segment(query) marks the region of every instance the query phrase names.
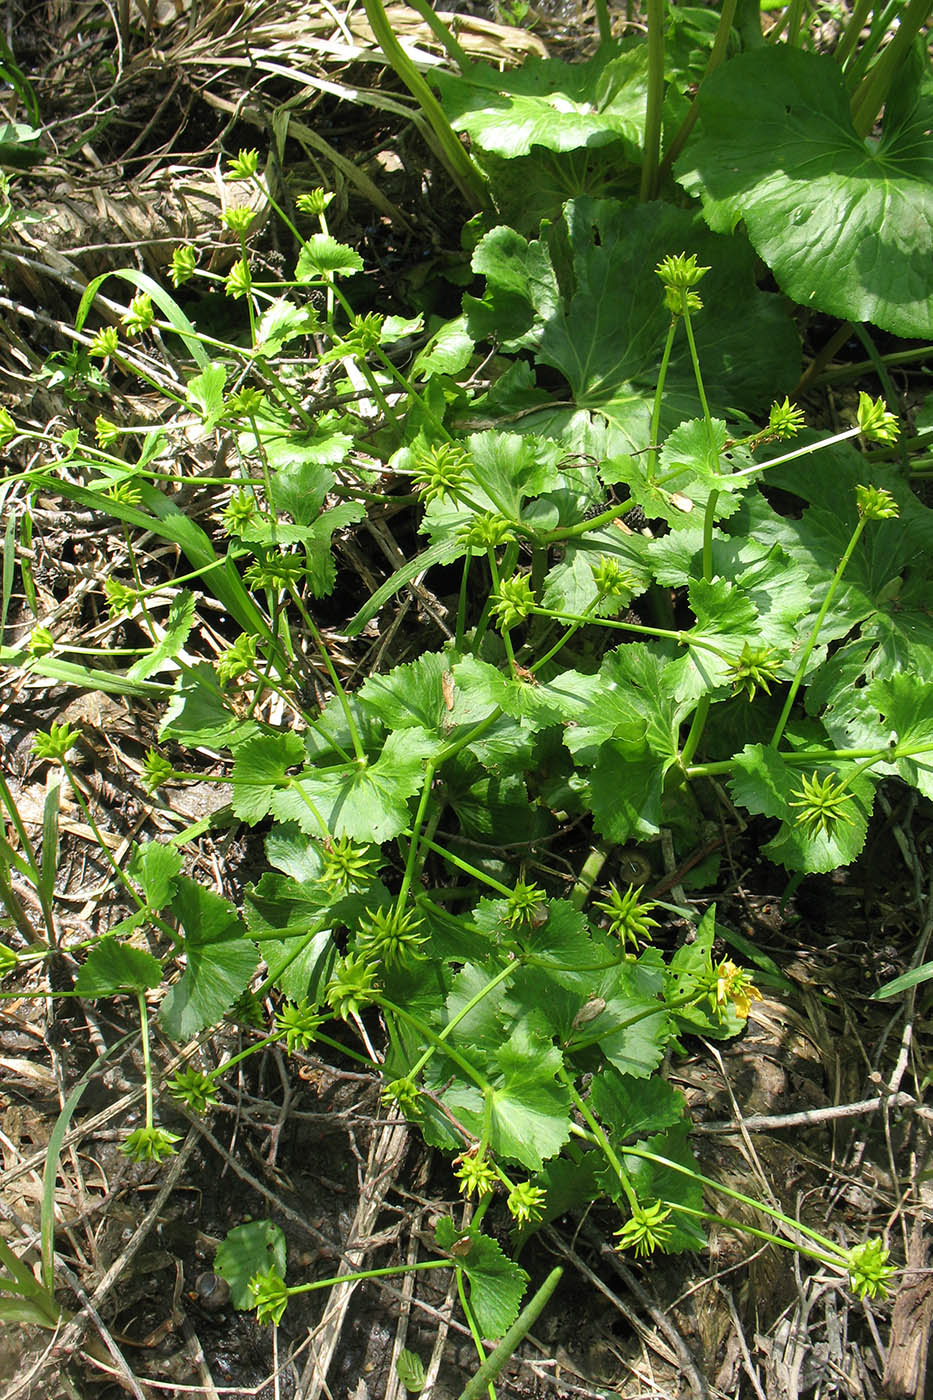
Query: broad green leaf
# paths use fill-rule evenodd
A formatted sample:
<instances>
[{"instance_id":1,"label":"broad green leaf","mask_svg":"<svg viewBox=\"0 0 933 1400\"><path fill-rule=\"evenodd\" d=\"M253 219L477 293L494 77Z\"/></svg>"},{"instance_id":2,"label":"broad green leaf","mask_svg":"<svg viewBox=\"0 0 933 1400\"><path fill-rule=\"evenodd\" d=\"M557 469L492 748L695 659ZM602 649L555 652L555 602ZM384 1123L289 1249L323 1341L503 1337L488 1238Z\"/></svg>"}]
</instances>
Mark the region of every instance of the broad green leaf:
<instances>
[{"instance_id":1,"label":"broad green leaf","mask_svg":"<svg viewBox=\"0 0 933 1400\"><path fill-rule=\"evenodd\" d=\"M580 763L588 764L596 762L599 745L609 739L617 740L634 751L645 745L658 758L667 761L677 757L679 725L691 707L674 699L675 682L670 673L670 660L679 653L667 650L663 644L651 647L639 642L620 645L603 660L596 683L581 689L589 697L584 712L575 718L577 724L565 730L564 743ZM575 679L569 673L553 684L556 690L576 689ZM543 687L549 695L551 687Z\"/></svg>"},{"instance_id":2,"label":"broad green leaf","mask_svg":"<svg viewBox=\"0 0 933 1400\"><path fill-rule=\"evenodd\" d=\"M450 1218L443 1217L435 1225L435 1239L440 1249L448 1251L460 1240L464 1243L456 1251L455 1263L468 1279L470 1304L483 1338L494 1339L506 1332L518 1315L522 1297L528 1282L528 1274L505 1255L496 1241L472 1228L461 1232Z\"/></svg>"},{"instance_id":3,"label":"broad green leaf","mask_svg":"<svg viewBox=\"0 0 933 1400\"><path fill-rule=\"evenodd\" d=\"M602 1193L597 1181L597 1170L604 1162L602 1154L596 1151L582 1152L572 1144L565 1152L545 1163L543 1169L534 1179L533 1184L547 1190L541 1216L533 1223L514 1229L516 1258L526 1239L538 1229L568 1213L582 1213L591 1202L599 1198Z\"/></svg>"},{"instance_id":4,"label":"broad green leaf","mask_svg":"<svg viewBox=\"0 0 933 1400\"><path fill-rule=\"evenodd\" d=\"M654 754L645 742L632 742L619 739L609 740L602 745L590 775L590 795L595 829L602 836L615 843L621 843L634 836L642 839L656 837L660 829L663 776L674 759Z\"/></svg>"},{"instance_id":5,"label":"broad green leaf","mask_svg":"<svg viewBox=\"0 0 933 1400\"><path fill-rule=\"evenodd\" d=\"M169 904L176 887L175 877L180 873L183 863L182 853L171 844L148 840L135 847L128 868L128 874L142 886L147 903L152 909L159 910Z\"/></svg>"},{"instance_id":6,"label":"broad green leaf","mask_svg":"<svg viewBox=\"0 0 933 1400\"><path fill-rule=\"evenodd\" d=\"M743 219L752 243L774 274L781 289L804 307L858 322L868 321L904 337L931 337L933 328L933 96L920 94L911 111L886 122L881 140L858 138L852 125L843 73L833 57L775 44L747 52L716 69L700 86L700 126L676 167L677 177L691 193L700 194L710 227L725 233Z\"/></svg>"},{"instance_id":7,"label":"broad green leaf","mask_svg":"<svg viewBox=\"0 0 933 1400\"><path fill-rule=\"evenodd\" d=\"M232 805L235 815L252 826L269 814L273 792L286 781L288 769L301 762L304 756L304 744L300 735L291 730L276 734L262 734L238 744L235 751L232 779L234 790Z\"/></svg>"},{"instance_id":8,"label":"broad green leaf","mask_svg":"<svg viewBox=\"0 0 933 1400\"><path fill-rule=\"evenodd\" d=\"M627 159L624 139L618 138L609 144L558 151L535 145L527 155L503 158L486 151L477 154L477 161L486 173L495 192L496 207L501 222L525 235L536 235L542 221L558 218L562 207L568 200L589 196L597 198L630 193L637 170Z\"/></svg>"},{"instance_id":9,"label":"broad green leaf","mask_svg":"<svg viewBox=\"0 0 933 1400\"><path fill-rule=\"evenodd\" d=\"M627 206L615 201L584 198L567 203L559 220L538 240L529 241L505 226L491 230L476 248L472 267L487 279L483 299L464 298L468 329L476 339L497 339L506 350L531 349L537 364L562 373L575 408L607 418L615 436L606 456L646 448L658 367L670 319L654 269L665 253L695 252L699 263L712 268L702 283L703 309L692 319L707 395L715 412L759 409L792 386L799 361L797 337L783 302L755 287L753 251L742 238L724 239L707 231L700 216L665 204ZM700 413L692 364L683 333L677 337L667 379L661 427L664 434ZM535 417L527 419L529 431L560 435L559 418L552 418L544 430ZM564 427L571 421L571 412L562 408Z\"/></svg>"},{"instance_id":10,"label":"broad green leaf","mask_svg":"<svg viewBox=\"0 0 933 1400\"><path fill-rule=\"evenodd\" d=\"M397 666L386 675L373 675L364 682L358 693L361 698L389 729L419 727L428 731L439 731L443 721L450 719L450 708L445 697L444 678L447 674L448 697L452 694L452 678L449 674L453 658L439 652L424 654L413 662Z\"/></svg>"},{"instance_id":11,"label":"broad green leaf","mask_svg":"<svg viewBox=\"0 0 933 1400\"><path fill-rule=\"evenodd\" d=\"M248 939L232 905L220 896L185 876L179 876L171 910L184 933L185 970L180 980L170 988L162 1004L160 1017L165 1033L175 1040L186 1040L219 1020L246 988L259 960L257 949Z\"/></svg>"},{"instance_id":12,"label":"broad green leaf","mask_svg":"<svg viewBox=\"0 0 933 1400\"><path fill-rule=\"evenodd\" d=\"M254 721L239 718L229 709L213 668L207 662L197 662L180 675L159 730L159 737L173 739L188 747L205 746L213 748L230 748L261 731Z\"/></svg>"},{"instance_id":13,"label":"broad green leaf","mask_svg":"<svg viewBox=\"0 0 933 1400\"><path fill-rule=\"evenodd\" d=\"M226 368L220 363L212 362L197 375L189 379L186 386L188 405L201 416L204 427L209 430L216 425L224 411L224 399L223 395L226 382Z\"/></svg>"},{"instance_id":14,"label":"broad green leaf","mask_svg":"<svg viewBox=\"0 0 933 1400\"><path fill-rule=\"evenodd\" d=\"M340 243L329 234L315 233L302 244L295 272L295 280L299 282L316 281L325 276L363 271L363 260L355 250Z\"/></svg>"},{"instance_id":15,"label":"broad green leaf","mask_svg":"<svg viewBox=\"0 0 933 1400\"><path fill-rule=\"evenodd\" d=\"M434 333L428 343L415 357L411 371L413 378L429 378L436 375L458 375L469 364L474 352L474 343L467 331L465 318L461 316L445 322Z\"/></svg>"},{"instance_id":16,"label":"broad green leaf","mask_svg":"<svg viewBox=\"0 0 933 1400\"><path fill-rule=\"evenodd\" d=\"M195 610L195 595L188 590L182 590L172 601L161 638L149 653L143 656L128 669L127 676L135 680L144 679L158 672L166 661L175 661L183 647L192 627Z\"/></svg>"},{"instance_id":17,"label":"broad green leaf","mask_svg":"<svg viewBox=\"0 0 933 1400\"><path fill-rule=\"evenodd\" d=\"M487 842L494 850L500 845L503 831L508 833L508 846L513 847L518 843L530 843L553 829L553 823L543 810L531 804L525 779L517 774L489 775L480 778L466 789L449 794L450 805L460 824L461 835L473 841ZM520 856L521 852L506 851L506 855Z\"/></svg>"},{"instance_id":18,"label":"broad green leaf","mask_svg":"<svg viewBox=\"0 0 933 1400\"><path fill-rule=\"evenodd\" d=\"M639 1080L651 1075L661 1064L671 1029L670 1019L663 1005L646 990L628 984L621 973L613 978L603 973L603 980L596 986L596 993L606 1004L606 1010L579 1032L589 1042L597 1040L602 1056L622 1074Z\"/></svg>"},{"instance_id":19,"label":"broad green leaf","mask_svg":"<svg viewBox=\"0 0 933 1400\"><path fill-rule=\"evenodd\" d=\"M571 541L565 546L563 556L546 574L541 605L558 611L579 615L591 607L595 616L614 616L649 587L653 577L646 566L646 540L640 535L627 536L612 525L589 533L579 541ZM597 591L593 572L604 558L611 560L631 576L631 590L622 598L603 599L596 603Z\"/></svg>"},{"instance_id":20,"label":"broad green leaf","mask_svg":"<svg viewBox=\"0 0 933 1400\"><path fill-rule=\"evenodd\" d=\"M107 936L92 950L75 979L75 992L80 996L90 998L108 996L121 992L143 991L159 986L162 979L162 966L158 959L146 951Z\"/></svg>"},{"instance_id":21,"label":"broad green leaf","mask_svg":"<svg viewBox=\"0 0 933 1400\"><path fill-rule=\"evenodd\" d=\"M761 849L765 855L792 870L808 873L828 872L851 863L863 848L874 797L874 782L869 772L856 773L856 764L826 764L815 751L812 764L786 762L783 753L760 744L746 746L734 759L735 766L729 785L733 800L755 813L777 818L782 822L778 834ZM811 835L799 821L801 810L790 803L800 800L801 778L815 774L822 778L832 773L846 781L851 798L844 806L845 819L838 820L828 833L822 830Z\"/></svg>"},{"instance_id":22,"label":"broad green leaf","mask_svg":"<svg viewBox=\"0 0 933 1400\"><path fill-rule=\"evenodd\" d=\"M286 1240L283 1230L271 1220L253 1220L230 1229L217 1249L213 1266L216 1273L230 1285L231 1299L235 1308L246 1311L256 1305L248 1283L254 1276L274 1268L282 1279L286 1273Z\"/></svg>"},{"instance_id":23,"label":"broad green leaf","mask_svg":"<svg viewBox=\"0 0 933 1400\"><path fill-rule=\"evenodd\" d=\"M471 64L461 75L439 72L435 75L443 106L455 130L467 132L478 149L507 158L528 154L534 145L560 152L625 140L633 156L637 154L644 128L647 87L647 54L643 44L622 53L615 43L604 45L591 60L569 63L556 59L527 58L521 66L506 70L483 63Z\"/></svg>"},{"instance_id":24,"label":"broad green leaf","mask_svg":"<svg viewBox=\"0 0 933 1400\"><path fill-rule=\"evenodd\" d=\"M464 724L479 721L497 707L513 718L529 718L534 723L542 726L557 723L563 716L559 705L552 699L543 694L543 688L521 679L510 677L497 668L475 656L467 656L452 667L454 682L454 713L458 723Z\"/></svg>"},{"instance_id":25,"label":"broad green leaf","mask_svg":"<svg viewBox=\"0 0 933 1400\"><path fill-rule=\"evenodd\" d=\"M332 769L309 769L291 780L289 787L274 792L270 804L272 812L279 820L296 822L307 834L346 836L358 841L381 843L399 834L409 822L408 799L418 793L424 778L424 761L436 750L436 741L421 728L413 728L390 733L377 760L361 765L342 766Z\"/></svg>"},{"instance_id":26,"label":"broad green leaf","mask_svg":"<svg viewBox=\"0 0 933 1400\"><path fill-rule=\"evenodd\" d=\"M590 1090L590 1103L609 1132L616 1147L630 1137L658 1132L672 1127L685 1117L686 1104L683 1094L659 1076L637 1079L619 1073L612 1065L604 1067L593 1079Z\"/></svg>"},{"instance_id":27,"label":"broad green leaf","mask_svg":"<svg viewBox=\"0 0 933 1400\"><path fill-rule=\"evenodd\" d=\"M464 482L456 500L433 500L426 510L421 528L435 540L457 538L460 528L468 519L468 509L475 513L488 512L517 522L522 515L522 502L560 485L560 474L557 468L560 451L552 441L530 435L492 430L470 435L463 445L469 451L464 466Z\"/></svg>"},{"instance_id":28,"label":"broad green leaf","mask_svg":"<svg viewBox=\"0 0 933 1400\"><path fill-rule=\"evenodd\" d=\"M291 512L296 520L305 523L316 516L333 481L332 474L323 472L321 468L342 464L353 442L351 435L326 421L318 421L310 428L297 428L286 412L265 404L254 422L240 432L238 439L242 452L252 454L261 452L268 464L277 469L271 483L272 497L278 510ZM302 467L308 468L308 474L303 476ZM307 497L301 494L307 486Z\"/></svg>"},{"instance_id":29,"label":"broad green leaf","mask_svg":"<svg viewBox=\"0 0 933 1400\"><path fill-rule=\"evenodd\" d=\"M448 1037L451 1044L461 1050L480 1067L487 1057L493 1057L507 1036L503 1028L512 1025L520 1013L520 1008L512 998L507 983L502 983L483 995L496 968L491 970L486 964L471 962L458 971L452 982L446 1002L446 1018L448 1022L460 1017L456 1026ZM483 908L475 912L473 923L484 929L483 913L490 917L494 928L500 924L496 915L504 905L504 901L482 901ZM476 1004L464 1015L465 1008L475 1000ZM443 1081L446 1070L437 1075Z\"/></svg>"},{"instance_id":30,"label":"broad green leaf","mask_svg":"<svg viewBox=\"0 0 933 1400\"><path fill-rule=\"evenodd\" d=\"M458 1119L479 1136L488 1124L490 1149L498 1156L516 1161L532 1172L540 1170L543 1160L554 1155L568 1139L570 1128L568 1091L555 1079L563 1060L557 1048L529 1034L526 1026L519 1021L506 1044L501 1045L487 1066L491 1084L485 1095L476 1100L475 1092L468 1090L465 1094L456 1083L443 1097Z\"/></svg>"},{"instance_id":31,"label":"broad green leaf","mask_svg":"<svg viewBox=\"0 0 933 1400\"><path fill-rule=\"evenodd\" d=\"M875 772L897 772L903 780L929 798L933 798L933 711L928 670L922 676L903 672L893 675L888 679L877 679L859 692L861 703L848 729L851 746L885 748L895 743L901 748L917 750L914 754L894 759L892 763L882 762L877 765Z\"/></svg>"}]
</instances>

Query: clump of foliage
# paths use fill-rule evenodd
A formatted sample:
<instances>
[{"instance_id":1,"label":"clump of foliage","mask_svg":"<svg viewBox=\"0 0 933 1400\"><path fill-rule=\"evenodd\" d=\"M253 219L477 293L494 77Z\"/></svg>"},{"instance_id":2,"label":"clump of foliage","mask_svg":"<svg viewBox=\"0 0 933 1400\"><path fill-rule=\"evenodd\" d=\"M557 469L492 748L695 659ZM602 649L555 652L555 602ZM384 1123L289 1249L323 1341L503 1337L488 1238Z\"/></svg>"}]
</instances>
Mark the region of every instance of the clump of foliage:
<instances>
[{"instance_id":1,"label":"clump of foliage","mask_svg":"<svg viewBox=\"0 0 933 1400\"><path fill-rule=\"evenodd\" d=\"M699 127L674 168L700 207L605 194L605 169L601 197L579 190L537 222L486 219L471 256L475 281L454 321L358 313L345 287L363 260L329 231L324 190L298 201L317 229L292 228L299 252L288 282L261 282L250 259L248 210L229 213L241 254L225 277L199 270L193 249L175 250L172 281L217 280L248 317L247 346L204 340L172 294L138 271L118 274L137 289L122 324L95 333L90 358L139 375L126 341L154 330L180 337L196 363L177 406L235 444L211 534L179 510L172 426L140 429L98 418L96 446L66 434L57 471L29 470L23 480L176 543L189 564L165 617L156 618L139 577L105 580L107 608L148 628L153 644L125 671L84 671L38 629L27 652L2 658L53 675L169 700L145 776L153 791L187 779L177 752L198 747L223 756L233 791L230 819L264 830L269 867L239 910L183 873L182 841L141 844L119 876L136 911L87 955L74 988L82 996L135 995L145 1033L147 1121L125 1144L131 1156L158 1159L174 1150L174 1136L156 1122L148 1060L146 996L179 957L185 969L160 999L160 1027L178 1042L271 997L276 1011L262 1044L332 1045L378 1068L385 1101L453 1160L463 1193L478 1202L469 1231L439 1222L437 1267L455 1265L476 1335L501 1336L516 1322L527 1275L481 1227L491 1201L501 1195L519 1233L597 1198L619 1206L618 1246L642 1255L702 1248L705 1184L690 1150L684 1099L659 1072L684 1035L734 1036L759 994L753 976L724 954L714 905L682 936L691 911L650 898L622 878L618 848L671 834L678 857L693 851L724 787L733 805L771 825L765 854L796 876L839 868L860 853L879 780L894 775L932 797L933 711L922 681L933 659L927 603L933 522L887 453L898 426L883 402L863 393L851 428L820 438L788 396L799 374L799 340L788 300L756 286L755 249L791 296L891 327L919 326L921 296L861 285L860 258L852 258L836 305L824 289L819 180L799 240L773 234L792 196L764 163L765 135L780 116L793 152L798 109L776 93L808 91L807 123L823 122L823 58L777 46L730 61L701 86ZM530 65L496 87L478 70L441 84L448 111L473 140L488 201L503 208L534 165L566 173L578 151L643 153L642 195L655 193L664 168L647 149L658 86L650 47L607 43L595 60L566 72L579 120L557 121L556 83ZM444 644L348 688L318 618L338 578L332 542L373 510L407 508L424 543L358 610L345 635L359 638L394 597L439 566L459 576L456 600L440 615ZM292 1293L324 1284L286 1286L281 1241L265 1227L231 1243L225 1264L242 1300L277 1321ZM929 103L926 72L889 104L880 147L857 132L873 103L860 87L849 163L827 148L827 168L870 185ZM880 1240L849 1249L757 1202L774 1220L777 1239L847 1273L858 1294L882 1293L892 1270ZM186 652L199 609L196 587L214 594L237 632L213 663ZM673 118L688 122L684 91L703 59L691 30L668 49L662 87ZM168 1089L198 1113L216 1098L218 1073L186 1068ZM309 346L319 366L332 365L338 408L315 409L305 386ZM746 99L755 115L735 128L750 153L722 155L722 115ZM229 176L264 186L256 152L240 152ZM72 732L42 739L41 755L67 768ZM146 926L165 938L162 963L133 942ZM359 1029L359 1050L334 1039L335 1021ZM40 933L10 963L45 954ZM776 506L772 486L797 498L795 514ZM83 299L79 328L91 309L100 278ZM694 878L712 881L715 857Z\"/></svg>"}]
</instances>

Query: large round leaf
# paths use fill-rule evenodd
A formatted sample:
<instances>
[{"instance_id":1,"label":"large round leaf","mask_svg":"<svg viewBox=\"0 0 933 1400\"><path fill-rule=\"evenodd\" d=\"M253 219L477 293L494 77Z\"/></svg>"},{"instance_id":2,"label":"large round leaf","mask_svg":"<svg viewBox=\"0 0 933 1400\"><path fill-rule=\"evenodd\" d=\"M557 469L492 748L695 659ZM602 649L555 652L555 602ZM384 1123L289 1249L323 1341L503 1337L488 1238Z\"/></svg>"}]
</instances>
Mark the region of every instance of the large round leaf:
<instances>
[{"instance_id":1,"label":"large round leaf","mask_svg":"<svg viewBox=\"0 0 933 1400\"><path fill-rule=\"evenodd\" d=\"M833 59L776 45L744 54L715 71L701 88L699 129L675 169L684 187L701 196L706 220L715 231L731 231L743 218L752 244L772 270L781 288L799 303L849 320L868 321L904 337L933 336L933 99L925 93L887 122L881 140L863 140L855 134L841 72Z\"/></svg>"}]
</instances>

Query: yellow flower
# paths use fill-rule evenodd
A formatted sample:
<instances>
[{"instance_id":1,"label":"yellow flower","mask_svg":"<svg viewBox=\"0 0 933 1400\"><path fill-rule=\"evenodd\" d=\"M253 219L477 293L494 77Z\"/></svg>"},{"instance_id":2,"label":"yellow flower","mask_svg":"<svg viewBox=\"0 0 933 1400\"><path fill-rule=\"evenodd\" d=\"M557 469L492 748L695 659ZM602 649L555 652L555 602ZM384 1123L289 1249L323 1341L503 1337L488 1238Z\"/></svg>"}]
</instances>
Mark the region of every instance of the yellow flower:
<instances>
[{"instance_id":1,"label":"yellow flower","mask_svg":"<svg viewBox=\"0 0 933 1400\"><path fill-rule=\"evenodd\" d=\"M752 1003L763 998L758 988L753 984L747 971L738 967L731 959L724 959L716 969L715 1001L718 1008L724 1009L727 1002L731 1002L737 1014L744 1019L748 1016Z\"/></svg>"}]
</instances>

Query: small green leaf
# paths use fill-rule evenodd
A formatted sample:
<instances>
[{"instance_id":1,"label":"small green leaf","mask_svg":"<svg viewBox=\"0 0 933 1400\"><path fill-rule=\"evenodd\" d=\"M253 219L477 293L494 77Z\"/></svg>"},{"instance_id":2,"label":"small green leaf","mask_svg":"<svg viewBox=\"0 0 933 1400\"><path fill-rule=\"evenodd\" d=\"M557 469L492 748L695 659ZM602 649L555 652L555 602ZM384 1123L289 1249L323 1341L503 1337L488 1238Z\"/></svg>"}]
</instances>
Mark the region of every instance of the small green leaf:
<instances>
[{"instance_id":1,"label":"small green leaf","mask_svg":"<svg viewBox=\"0 0 933 1400\"><path fill-rule=\"evenodd\" d=\"M159 671L165 662L173 661L177 658L187 639L193 624L195 609L194 593L183 589L172 601L161 638L149 653L140 658L127 672L128 678L135 680L145 679Z\"/></svg>"},{"instance_id":2,"label":"small green leaf","mask_svg":"<svg viewBox=\"0 0 933 1400\"><path fill-rule=\"evenodd\" d=\"M528 1274L504 1254L497 1242L473 1229L460 1231L451 1219L444 1217L436 1223L435 1236L438 1246L447 1251L466 1234L470 1241L470 1249L456 1255L456 1264L468 1279L470 1304L482 1336L491 1340L500 1336L514 1323L520 1309L521 1300L528 1282Z\"/></svg>"},{"instance_id":3,"label":"small green leaf","mask_svg":"<svg viewBox=\"0 0 933 1400\"><path fill-rule=\"evenodd\" d=\"M248 1310L254 1306L254 1299L249 1286L250 1281L256 1274L265 1273L274 1268L283 1279L286 1271L286 1238L281 1228L270 1220L255 1220L232 1228L217 1249L214 1262L214 1271L230 1285L232 1303L237 1309Z\"/></svg>"},{"instance_id":4,"label":"small green leaf","mask_svg":"<svg viewBox=\"0 0 933 1400\"><path fill-rule=\"evenodd\" d=\"M414 1394L418 1393L424 1388L426 1376L424 1366L420 1357L404 1347L396 1359L396 1373L407 1391Z\"/></svg>"},{"instance_id":5,"label":"small green leaf","mask_svg":"<svg viewBox=\"0 0 933 1400\"><path fill-rule=\"evenodd\" d=\"M296 267L295 280L299 282L317 281L324 275L347 274L363 271L363 260L355 250L340 243L328 234L316 233L303 243Z\"/></svg>"},{"instance_id":6,"label":"small green leaf","mask_svg":"<svg viewBox=\"0 0 933 1400\"><path fill-rule=\"evenodd\" d=\"M200 414L205 428L210 429L216 425L224 411L224 402L223 393L226 382L226 369L222 364L212 363L197 375L192 377L187 383L188 406Z\"/></svg>"},{"instance_id":7,"label":"small green leaf","mask_svg":"<svg viewBox=\"0 0 933 1400\"><path fill-rule=\"evenodd\" d=\"M143 991L159 986L162 979L162 966L158 959L148 952L117 941L114 937L106 937L93 949L75 979L75 992L80 996L90 998L108 996L123 992Z\"/></svg>"},{"instance_id":8,"label":"small green leaf","mask_svg":"<svg viewBox=\"0 0 933 1400\"><path fill-rule=\"evenodd\" d=\"M304 745L300 735L292 731L278 734L263 734L239 744L236 748L232 776L234 787L233 810L240 819L252 825L264 818L269 812L274 792L285 782L288 769L301 762L304 755Z\"/></svg>"},{"instance_id":9,"label":"small green leaf","mask_svg":"<svg viewBox=\"0 0 933 1400\"><path fill-rule=\"evenodd\" d=\"M178 848L168 843L148 841L134 847L127 873L142 887L148 906L155 910L163 909L170 901L176 888L175 877L180 873L184 859Z\"/></svg>"}]
</instances>

